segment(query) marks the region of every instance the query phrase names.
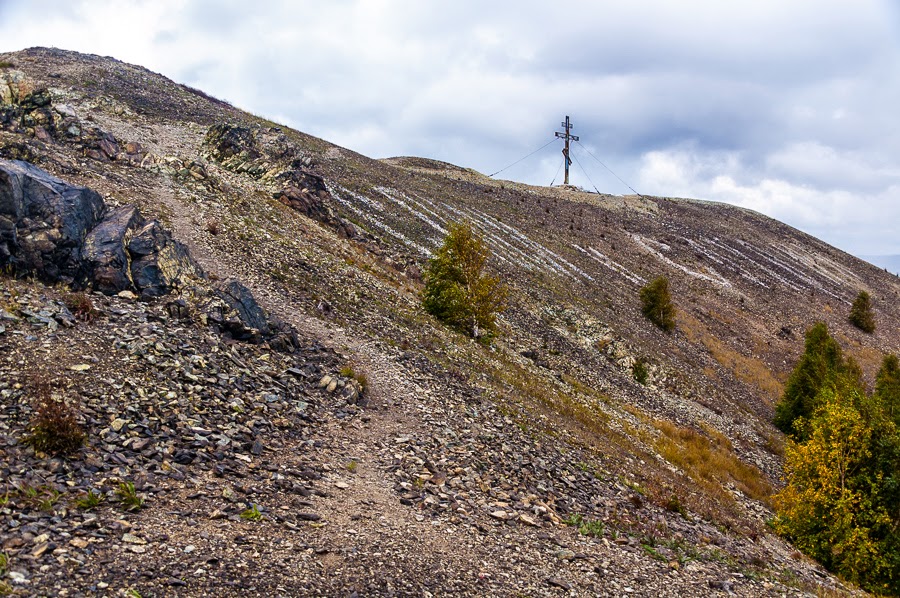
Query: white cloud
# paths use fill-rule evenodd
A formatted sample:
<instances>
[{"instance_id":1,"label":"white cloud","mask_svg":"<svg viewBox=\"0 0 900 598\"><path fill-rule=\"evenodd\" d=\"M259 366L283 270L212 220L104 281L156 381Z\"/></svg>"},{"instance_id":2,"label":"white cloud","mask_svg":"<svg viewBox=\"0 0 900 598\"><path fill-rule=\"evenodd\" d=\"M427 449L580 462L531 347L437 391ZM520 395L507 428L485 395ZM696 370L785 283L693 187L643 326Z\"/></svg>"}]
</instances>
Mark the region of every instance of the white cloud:
<instances>
[{"instance_id":1,"label":"white cloud","mask_svg":"<svg viewBox=\"0 0 900 598\"><path fill-rule=\"evenodd\" d=\"M751 209L776 218L838 246L852 245L857 253L871 255L896 252L896 222L900 222L900 177L895 173L882 173L883 184L864 192L857 188L821 187L771 177L746 165L738 154L704 153L692 148L677 148L672 150L650 152L644 155L638 177L641 191L657 195L689 197L723 202ZM803 172L811 167L815 170L835 168L850 174L868 170L868 165L854 156L840 155L832 148L806 144L797 144L771 154L774 160L793 160L799 163L791 172Z\"/></svg>"},{"instance_id":2,"label":"white cloud","mask_svg":"<svg viewBox=\"0 0 900 598\"><path fill-rule=\"evenodd\" d=\"M717 199L754 207L855 252L885 251L900 253L900 237L891 225L900 151L900 55L900 10L890 0L762 0L740 3L711 0L663 0L488 3L472 0L441 3L395 0L275 1L249 5L241 0L61 1L0 0L0 52L42 44L110 56L142 65L269 118L281 118L304 131L376 157L419 154L491 172L519 158L551 139L559 121L569 113L585 145L639 192ZM561 162L558 145L502 175L546 185ZM602 191L628 192L619 181L586 156L582 163ZM571 175L575 183L590 187L576 164Z\"/></svg>"}]
</instances>

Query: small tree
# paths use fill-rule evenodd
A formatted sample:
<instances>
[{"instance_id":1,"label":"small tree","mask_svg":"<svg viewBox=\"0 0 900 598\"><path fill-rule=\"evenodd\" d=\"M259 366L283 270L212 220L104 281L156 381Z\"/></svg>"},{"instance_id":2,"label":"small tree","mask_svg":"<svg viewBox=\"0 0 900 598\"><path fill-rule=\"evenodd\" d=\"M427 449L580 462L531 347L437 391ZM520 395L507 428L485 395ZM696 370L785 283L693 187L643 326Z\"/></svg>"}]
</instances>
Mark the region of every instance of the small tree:
<instances>
[{"instance_id":1,"label":"small tree","mask_svg":"<svg viewBox=\"0 0 900 598\"><path fill-rule=\"evenodd\" d=\"M844 367L844 363L841 349L837 342L829 335L825 322L818 322L807 330L804 353L788 379L782 398L776 406L774 423L781 431L799 438L803 436L802 426L796 425L798 419L808 420L815 411L818 394L825 385L832 381Z\"/></svg>"},{"instance_id":2,"label":"small tree","mask_svg":"<svg viewBox=\"0 0 900 598\"><path fill-rule=\"evenodd\" d=\"M649 283L640 290L640 298L642 302L642 313L653 323L666 332L671 332L675 327L675 309L672 303L667 278L661 276Z\"/></svg>"},{"instance_id":3,"label":"small tree","mask_svg":"<svg viewBox=\"0 0 900 598\"><path fill-rule=\"evenodd\" d=\"M872 309L870 296L866 291L860 290L850 309L849 319L852 324L861 330L867 333L873 333L876 327Z\"/></svg>"},{"instance_id":4,"label":"small tree","mask_svg":"<svg viewBox=\"0 0 900 598\"><path fill-rule=\"evenodd\" d=\"M489 275L484 271L491 252L482 239L474 230L470 223L451 223L446 238L425 271L425 289L423 295L423 306L428 312L449 325L477 339L496 330L495 315L504 309L508 292L498 277Z\"/></svg>"}]
</instances>

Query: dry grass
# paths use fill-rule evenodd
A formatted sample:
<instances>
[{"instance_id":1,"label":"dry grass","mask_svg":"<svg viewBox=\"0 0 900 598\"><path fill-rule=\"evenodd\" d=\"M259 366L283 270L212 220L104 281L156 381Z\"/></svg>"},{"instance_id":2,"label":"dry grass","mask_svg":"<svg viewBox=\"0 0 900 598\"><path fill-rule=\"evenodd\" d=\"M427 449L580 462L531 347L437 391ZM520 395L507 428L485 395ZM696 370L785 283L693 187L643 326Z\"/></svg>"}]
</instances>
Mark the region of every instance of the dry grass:
<instances>
[{"instance_id":1,"label":"dry grass","mask_svg":"<svg viewBox=\"0 0 900 598\"><path fill-rule=\"evenodd\" d=\"M92 300L83 292L76 292L64 296L64 303L74 316L80 320L88 322L92 321L99 316L99 312L95 309Z\"/></svg>"},{"instance_id":2,"label":"dry grass","mask_svg":"<svg viewBox=\"0 0 900 598\"><path fill-rule=\"evenodd\" d=\"M731 348L725 343L708 332L703 324L691 315L684 312L679 312L679 328L692 343L701 343L718 363L733 373L737 379L749 385L759 388L767 398L774 402L783 394L783 384L769 368L766 364L757 358L745 356Z\"/></svg>"},{"instance_id":3,"label":"dry grass","mask_svg":"<svg viewBox=\"0 0 900 598\"><path fill-rule=\"evenodd\" d=\"M712 439L691 428L680 427L668 421L656 420L652 424L661 433L655 444L656 448L665 459L685 472L708 495L733 503L734 499L725 488L731 483L745 495L767 504L773 489L762 473L755 467L742 462L734 453L731 443L720 433L710 428L706 428Z\"/></svg>"}]
</instances>

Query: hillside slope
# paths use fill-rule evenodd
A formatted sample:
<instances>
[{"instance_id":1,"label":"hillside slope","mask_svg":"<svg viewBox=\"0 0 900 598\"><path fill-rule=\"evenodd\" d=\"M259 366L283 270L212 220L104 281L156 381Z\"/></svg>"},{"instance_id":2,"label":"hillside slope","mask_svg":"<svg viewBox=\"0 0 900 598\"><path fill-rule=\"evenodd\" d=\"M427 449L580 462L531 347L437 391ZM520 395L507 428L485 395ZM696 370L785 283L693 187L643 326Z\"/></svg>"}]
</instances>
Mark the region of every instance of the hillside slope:
<instances>
[{"instance_id":1,"label":"hillside slope","mask_svg":"<svg viewBox=\"0 0 900 598\"><path fill-rule=\"evenodd\" d=\"M31 49L0 57L0 159L26 160L68 182L97 190L110 206L132 204L170 229L210 276L145 303L91 293L101 317L56 330L22 314L54 311L69 290L5 277L0 301L9 315L0 367L7 502L0 510L0 549L10 556L11 587L22 594L137 590L143 595L352 595L620 595L624 592L651 595L772 595L844 587L768 531L768 495L779 485L782 437L770 423L774 402L802 349L804 330L822 318L871 382L883 354L900 348L898 278L776 221L736 207L693 200L592 194L492 180L471 170L416 157L377 161L245 113L146 70L110 59L55 50ZM485 347L438 325L419 305L422 269L452 221L469 220L480 230L494 253L492 266L512 288L494 345ZM220 335L199 314L212 282L239 279L267 310L297 329L299 349L287 354ZM81 399L89 441L77 459L46 459L20 442L30 418L29 380L37 371ZM678 311L676 332L665 335L642 318L637 291L658 274L669 277ZM848 306L861 288L872 295L879 328L868 336L847 323ZM112 502L120 482L131 481L147 498L144 509L124 515ZM365 401L343 400L324 376L344 382L366 377ZM111 497L98 509L83 513L70 500L91 487ZM640 359L650 371L646 385L635 382L633 368ZM259 522L239 517L255 503L264 515ZM180 299L189 315L173 317L170 304Z\"/></svg>"}]
</instances>

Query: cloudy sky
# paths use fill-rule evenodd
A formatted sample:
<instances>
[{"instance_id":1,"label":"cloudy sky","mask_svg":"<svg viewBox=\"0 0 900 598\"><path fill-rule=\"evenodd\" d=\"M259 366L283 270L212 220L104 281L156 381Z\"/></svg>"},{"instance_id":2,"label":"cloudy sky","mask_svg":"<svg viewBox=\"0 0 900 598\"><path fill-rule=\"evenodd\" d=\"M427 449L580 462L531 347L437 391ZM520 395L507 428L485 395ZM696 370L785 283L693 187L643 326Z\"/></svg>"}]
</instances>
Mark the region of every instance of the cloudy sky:
<instances>
[{"instance_id":1,"label":"cloudy sky","mask_svg":"<svg viewBox=\"0 0 900 598\"><path fill-rule=\"evenodd\" d=\"M717 200L752 208L784 221L857 255L900 254L900 6L891 0L667 0L516 2L397 0L270 1L156 0L145 2L0 0L0 52L41 45L111 56L147 67L246 109L373 157L422 155L493 173L551 141L565 115L570 115L582 142L573 148L572 184L611 193L640 193ZM561 181L561 141L553 144L497 176L543 185Z\"/></svg>"}]
</instances>

